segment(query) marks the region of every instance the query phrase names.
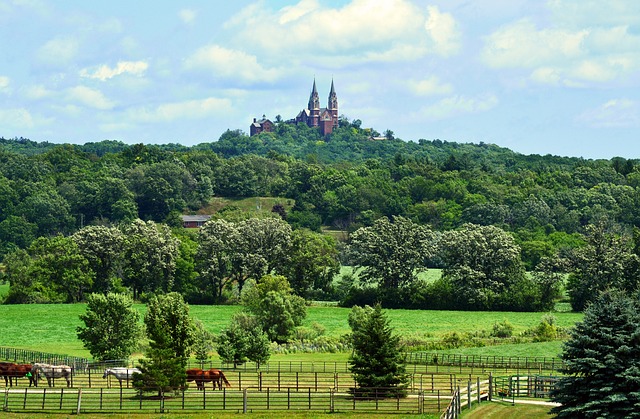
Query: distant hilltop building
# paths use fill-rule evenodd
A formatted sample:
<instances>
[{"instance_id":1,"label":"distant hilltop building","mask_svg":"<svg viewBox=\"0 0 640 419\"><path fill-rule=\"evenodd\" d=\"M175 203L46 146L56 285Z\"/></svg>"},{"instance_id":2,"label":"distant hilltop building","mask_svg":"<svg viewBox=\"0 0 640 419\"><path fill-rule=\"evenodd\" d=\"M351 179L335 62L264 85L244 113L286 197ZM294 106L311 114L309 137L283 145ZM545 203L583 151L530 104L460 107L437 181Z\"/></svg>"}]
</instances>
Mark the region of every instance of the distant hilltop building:
<instances>
[{"instance_id":1,"label":"distant hilltop building","mask_svg":"<svg viewBox=\"0 0 640 419\"><path fill-rule=\"evenodd\" d=\"M313 85L307 108L304 109L293 119L286 122L291 123L304 123L311 127L319 127L321 134L324 135L330 134L338 125L338 102L333 81L331 83L331 87L328 99L328 106L325 108L320 108L320 102L314 78ZM250 135L256 135L262 132L271 132L273 128L274 124L263 115L262 119L258 120L255 117L250 127Z\"/></svg>"}]
</instances>

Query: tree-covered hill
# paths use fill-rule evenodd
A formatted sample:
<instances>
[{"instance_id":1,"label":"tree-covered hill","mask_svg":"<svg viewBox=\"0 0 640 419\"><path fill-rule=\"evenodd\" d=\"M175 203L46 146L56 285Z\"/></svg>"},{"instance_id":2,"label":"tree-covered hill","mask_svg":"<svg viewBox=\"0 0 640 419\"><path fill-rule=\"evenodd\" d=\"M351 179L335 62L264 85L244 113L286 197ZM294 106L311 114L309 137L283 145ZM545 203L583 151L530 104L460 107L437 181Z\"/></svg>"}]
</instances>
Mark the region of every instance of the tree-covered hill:
<instances>
[{"instance_id":1,"label":"tree-covered hill","mask_svg":"<svg viewBox=\"0 0 640 419\"><path fill-rule=\"evenodd\" d=\"M495 145L460 143L437 140L401 141L388 131L383 139L376 132L341 118L339 127L329 136L322 138L317 129L278 122L273 132L250 137L238 130L224 132L218 141L188 147L177 144L149 145L130 145L110 140L80 145L39 143L25 139L0 139L0 257L30 248L38 237L68 236L87 226L127 226L138 218L180 227L180 215L206 212L214 198L276 197L288 203L272 209L294 229L306 228L316 232L328 227L352 232L362 227L374 226L375 220L400 216L441 233L470 225L495 226L509 233L514 239L526 268L532 270L551 255L566 255L586 245L587 226L605 225L607 233L630 237L634 227L640 226L640 167L637 161L619 157L609 160L589 160L572 157L523 155ZM237 222L247 217L231 204L212 214L214 218ZM433 267L444 263L437 255L428 261Z\"/></svg>"}]
</instances>

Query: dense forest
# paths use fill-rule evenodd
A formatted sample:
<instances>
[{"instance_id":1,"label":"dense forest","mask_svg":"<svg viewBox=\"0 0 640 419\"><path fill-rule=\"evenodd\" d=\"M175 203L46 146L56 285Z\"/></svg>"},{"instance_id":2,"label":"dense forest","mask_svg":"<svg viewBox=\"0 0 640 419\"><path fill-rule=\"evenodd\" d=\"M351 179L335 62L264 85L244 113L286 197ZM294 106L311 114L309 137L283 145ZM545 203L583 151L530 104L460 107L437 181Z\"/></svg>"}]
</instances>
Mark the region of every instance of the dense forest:
<instances>
[{"instance_id":1,"label":"dense forest","mask_svg":"<svg viewBox=\"0 0 640 419\"><path fill-rule=\"evenodd\" d=\"M285 276L298 294L308 298L341 300L343 304L382 302L389 307L545 310L566 291L574 309L582 309L598 291L612 286L634 291L638 283L640 243L640 161L619 157L603 160L521 154L490 144L466 144L436 140L403 141L387 131L383 140L375 132L341 116L339 127L326 137L305 125L277 123L274 132L249 137L240 130L224 132L218 141L188 147L177 144L149 145L107 141L75 145L0 138L0 257L4 261L1 280L11 284L5 303L83 301L90 292L128 291L137 299L177 290L191 303L236 302L244 284L271 273ZM283 200L268 213L250 214L230 204L214 212L209 204L216 197L234 198L273 197ZM182 214L212 214L211 221L199 230L182 228ZM429 268L442 268L442 277L434 283L422 283L416 274ZM341 263L361 269L334 282ZM344 240L335 240L326 230L344 231Z\"/></svg>"}]
</instances>

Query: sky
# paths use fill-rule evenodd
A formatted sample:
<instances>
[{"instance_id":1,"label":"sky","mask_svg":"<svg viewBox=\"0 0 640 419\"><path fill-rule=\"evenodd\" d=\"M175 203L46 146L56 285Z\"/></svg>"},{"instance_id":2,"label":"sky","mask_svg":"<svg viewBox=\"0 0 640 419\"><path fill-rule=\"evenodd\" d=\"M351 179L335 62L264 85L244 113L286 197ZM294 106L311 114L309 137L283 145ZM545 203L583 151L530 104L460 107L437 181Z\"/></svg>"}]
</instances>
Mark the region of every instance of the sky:
<instances>
[{"instance_id":1,"label":"sky","mask_svg":"<svg viewBox=\"0 0 640 419\"><path fill-rule=\"evenodd\" d=\"M412 142L420 139L495 144L525 154L546 154L592 158L640 158L640 0L256 0L144 1L0 0L0 137L22 137L37 141L80 144L105 140L152 144L178 143L188 146L217 140L224 131L240 129L247 133L254 117L291 119L306 108L314 79L324 108L333 79L341 114L380 132L392 130L397 138Z\"/></svg>"}]
</instances>

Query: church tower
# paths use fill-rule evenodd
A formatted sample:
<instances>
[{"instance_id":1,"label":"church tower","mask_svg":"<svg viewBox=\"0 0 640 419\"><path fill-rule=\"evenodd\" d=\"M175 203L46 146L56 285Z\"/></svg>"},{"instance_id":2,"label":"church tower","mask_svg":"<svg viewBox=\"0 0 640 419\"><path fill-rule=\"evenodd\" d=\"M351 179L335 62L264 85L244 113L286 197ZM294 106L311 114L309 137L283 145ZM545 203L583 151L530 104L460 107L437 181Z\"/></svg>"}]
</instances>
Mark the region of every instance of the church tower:
<instances>
[{"instance_id":1,"label":"church tower","mask_svg":"<svg viewBox=\"0 0 640 419\"><path fill-rule=\"evenodd\" d=\"M333 126L334 128L338 126L338 104L337 95L334 88L334 83L332 78L330 93L328 99L328 104L327 108L330 112L332 116L333 122Z\"/></svg>"},{"instance_id":2,"label":"church tower","mask_svg":"<svg viewBox=\"0 0 640 419\"><path fill-rule=\"evenodd\" d=\"M311 126L319 126L320 106L320 102L318 92L317 93L315 78L314 79L313 86L311 94L309 99L308 108L310 112L310 118Z\"/></svg>"}]
</instances>

